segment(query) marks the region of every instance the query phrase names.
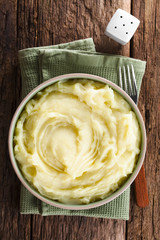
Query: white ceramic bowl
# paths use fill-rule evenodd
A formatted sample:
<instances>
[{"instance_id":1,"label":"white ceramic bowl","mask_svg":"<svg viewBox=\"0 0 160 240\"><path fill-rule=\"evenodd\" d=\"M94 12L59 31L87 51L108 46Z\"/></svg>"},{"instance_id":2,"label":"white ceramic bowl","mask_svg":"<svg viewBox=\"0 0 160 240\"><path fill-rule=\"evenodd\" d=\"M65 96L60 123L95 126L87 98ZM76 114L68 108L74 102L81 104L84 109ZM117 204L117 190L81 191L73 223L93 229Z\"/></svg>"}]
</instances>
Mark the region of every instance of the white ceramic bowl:
<instances>
[{"instance_id":1,"label":"white ceramic bowl","mask_svg":"<svg viewBox=\"0 0 160 240\"><path fill-rule=\"evenodd\" d=\"M144 122L142 117L136 105L133 101L128 95L128 94L115 84L101 77L93 75L87 74L75 73L73 74L62 75L51 79L39 85L30 92L23 100L18 107L14 115L10 125L8 141L9 149L9 153L12 165L18 177L23 185L35 196L46 203L52 205L56 207L67 209L76 210L88 209L97 207L107 203L111 201L117 197L125 191L129 187L136 177L141 168L144 160L146 148L146 134ZM33 98L36 93L58 81L70 79L75 79L83 78L97 81L108 84L111 88L118 92L130 105L132 109L135 113L139 122L140 127L141 131L141 140L142 138L141 146L141 150L137 164L133 172L124 184L116 191L104 199L99 201L94 202L86 205L73 205L65 204L55 201L43 196L31 186L21 173L14 155L13 146L13 139L15 126L18 119L27 102L32 98Z\"/></svg>"}]
</instances>

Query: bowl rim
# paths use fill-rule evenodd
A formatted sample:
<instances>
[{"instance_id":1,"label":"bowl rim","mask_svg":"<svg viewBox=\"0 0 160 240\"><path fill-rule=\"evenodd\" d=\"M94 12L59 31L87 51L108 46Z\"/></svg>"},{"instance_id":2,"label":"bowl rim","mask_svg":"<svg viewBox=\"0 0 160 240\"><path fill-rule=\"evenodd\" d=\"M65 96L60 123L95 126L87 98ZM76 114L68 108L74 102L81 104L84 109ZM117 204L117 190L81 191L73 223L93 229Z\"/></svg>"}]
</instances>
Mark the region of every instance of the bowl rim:
<instances>
[{"instance_id":1,"label":"bowl rim","mask_svg":"<svg viewBox=\"0 0 160 240\"><path fill-rule=\"evenodd\" d=\"M126 92L114 83L104 78L100 77L96 75L83 73L72 73L68 74L60 75L56 77L50 79L40 84L27 94L27 95L21 102L17 108L12 118L9 130L8 139L8 144L9 154L12 166L17 176L21 182L29 192L42 201L55 207L72 210L81 210L94 208L105 204L111 201L116 198L124 192L132 183L138 174L142 166L144 160L146 149L146 134L145 125L141 114L138 108L134 102ZM132 109L135 113L137 117L141 131L141 137L142 141L141 146L141 150L137 164L133 172L129 177L125 183L117 190L113 193L104 199L91 203L87 204L77 205L61 203L57 201L48 198L44 196L31 186L31 185L23 176L20 170L17 162L14 156L13 145L13 138L15 126L20 115L26 104L36 93L49 86L59 81L64 81L71 79L86 79L98 81L106 84L116 91L128 102Z\"/></svg>"}]
</instances>

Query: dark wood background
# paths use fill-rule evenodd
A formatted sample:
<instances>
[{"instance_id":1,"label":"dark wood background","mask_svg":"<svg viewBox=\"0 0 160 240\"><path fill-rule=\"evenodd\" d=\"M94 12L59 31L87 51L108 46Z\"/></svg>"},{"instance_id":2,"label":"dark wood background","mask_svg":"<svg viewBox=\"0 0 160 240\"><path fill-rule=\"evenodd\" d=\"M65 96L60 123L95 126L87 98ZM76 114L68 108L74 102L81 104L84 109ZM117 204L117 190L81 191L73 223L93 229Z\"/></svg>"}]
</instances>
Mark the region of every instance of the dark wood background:
<instances>
[{"instance_id":1,"label":"dark wood background","mask_svg":"<svg viewBox=\"0 0 160 240\"><path fill-rule=\"evenodd\" d=\"M47 240L116 240L133 239L138 240L143 239L147 240L160 239L160 220L159 216L160 202L160 165L160 142L158 136L158 131L160 131L158 119L160 110L160 6L160 0L63 0L0 0L0 240L40 239ZM149 196L149 207L141 209L135 205L133 188L131 192L130 213L130 217L129 221L102 219L79 217L54 216L44 217L36 215L19 215L19 197L20 183L13 170L9 159L7 145L7 138L10 121L16 108L20 101L21 83L20 72L17 57L18 50L29 47L49 45L62 43L79 39L87 38L92 36L95 42L97 51L119 54L141 59L147 61L147 67L141 90L139 102L139 107L146 124L148 143L145 165ZM117 8L121 8L135 15L141 22L137 31L130 43L123 47L104 35L105 27L113 14Z\"/></svg>"}]
</instances>

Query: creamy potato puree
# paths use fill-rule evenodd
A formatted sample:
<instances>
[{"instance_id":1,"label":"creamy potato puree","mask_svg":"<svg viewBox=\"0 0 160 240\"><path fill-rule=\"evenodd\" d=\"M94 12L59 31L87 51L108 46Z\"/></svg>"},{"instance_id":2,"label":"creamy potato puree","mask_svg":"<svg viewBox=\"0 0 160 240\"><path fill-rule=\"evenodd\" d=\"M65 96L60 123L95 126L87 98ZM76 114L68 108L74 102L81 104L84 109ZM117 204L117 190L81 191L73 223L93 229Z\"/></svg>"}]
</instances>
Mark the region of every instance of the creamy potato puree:
<instances>
[{"instance_id":1,"label":"creamy potato puree","mask_svg":"<svg viewBox=\"0 0 160 240\"><path fill-rule=\"evenodd\" d=\"M140 151L141 137L138 121L134 113L128 103L116 92L107 85L86 79L76 80L60 81L36 94L36 96L27 103L18 121L15 129L14 144L14 153L24 176L41 194L47 197L64 203L85 204L104 198L116 190L132 172L135 166L138 155Z\"/></svg>"}]
</instances>

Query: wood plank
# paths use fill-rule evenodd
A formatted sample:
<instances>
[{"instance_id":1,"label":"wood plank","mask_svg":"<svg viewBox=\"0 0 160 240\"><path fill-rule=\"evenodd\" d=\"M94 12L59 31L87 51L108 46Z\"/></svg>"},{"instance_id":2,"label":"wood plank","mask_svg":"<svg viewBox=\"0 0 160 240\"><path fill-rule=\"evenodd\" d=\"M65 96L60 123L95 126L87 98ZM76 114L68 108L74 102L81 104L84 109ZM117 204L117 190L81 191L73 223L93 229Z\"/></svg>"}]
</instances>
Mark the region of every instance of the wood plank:
<instances>
[{"instance_id":1,"label":"wood plank","mask_svg":"<svg viewBox=\"0 0 160 240\"><path fill-rule=\"evenodd\" d=\"M112 15L113 15L117 8L122 8L130 13L131 6L130 1L121 0L117 2L113 1L95 1L91 0L75 1L50 1L46 4L42 0L38 2L37 13L38 19L36 23L38 25L37 40L39 46L44 45L58 44L61 43L89 37L93 37L97 51L119 54L129 56L130 52L130 44L122 46L105 36L104 33L106 27ZM32 238L35 239L53 239L52 238L60 240L67 239L71 240L86 239L104 239L108 240L113 239L121 240L125 239L125 231L126 225L125 221L118 220L98 219L81 217L51 216L47 217L33 216L32 229ZM31 38L36 37L34 32Z\"/></svg>"},{"instance_id":2,"label":"wood plank","mask_svg":"<svg viewBox=\"0 0 160 240\"><path fill-rule=\"evenodd\" d=\"M130 215L130 220L128 224L128 239L137 239L135 240L144 239L160 239L160 197L159 193L160 185L160 168L159 149L160 141L158 137L158 133L160 129L159 121L160 99L159 88L160 90L160 71L159 67L160 57L160 44L159 46L160 38L160 17L159 13L160 5L160 1L152 0L154 1L143 0L145 1L132 0L132 14L140 19L141 23L133 39L132 43L131 56L135 58L139 58L147 61L147 67L141 90L139 102L139 107L145 121L147 134L147 152L145 160L145 166L149 195L149 206L144 209L140 209L135 205L133 197L133 190L132 193Z\"/></svg>"},{"instance_id":3,"label":"wood plank","mask_svg":"<svg viewBox=\"0 0 160 240\"><path fill-rule=\"evenodd\" d=\"M117 240L121 240L125 239L125 221L119 220L110 220L94 218L79 217L73 216L75 217L64 216L58 217L60 216L52 216L44 217L34 216L34 218L32 230L32 239L34 240L45 239L55 239L60 240L58 239L77 240L82 240L80 239L89 240L110 240L112 239Z\"/></svg>"},{"instance_id":4,"label":"wood plank","mask_svg":"<svg viewBox=\"0 0 160 240\"><path fill-rule=\"evenodd\" d=\"M129 0L126 2L125 0L121 0L117 2L113 1L85 0L80 1L76 0L72 1L68 0L58 1L48 1L47 3L41 0L37 4L37 11L35 15L35 24L39 26L37 32L32 32L31 39L36 38L39 46L44 45L63 43L84 38L93 37L94 41L96 44L97 51L119 54L129 56L130 52L130 46L129 42L126 46L122 46L106 36L104 34L105 29L113 14L118 8L122 8L130 13L131 5L131 1ZM36 10L36 3L34 8ZM25 41L26 37L23 35ZM24 16L21 17L24 18Z\"/></svg>"},{"instance_id":5,"label":"wood plank","mask_svg":"<svg viewBox=\"0 0 160 240\"><path fill-rule=\"evenodd\" d=\"M20 88L20 79L18 78L17 61L17 5L16 1L9 0L7 1L0 1L0 58L0 67L1 71L0 78L0 151L1 155L0 160L0 223L0 239L4 240L8 239L12 240L17 239L30 239L31 232L30 230L31 216L20 216L18 212L19 210L19 196L20 184L14 172L9 160L8 151L7 141L9 125L17 104L19 98Z\"/></svg>"}]
</instances>

